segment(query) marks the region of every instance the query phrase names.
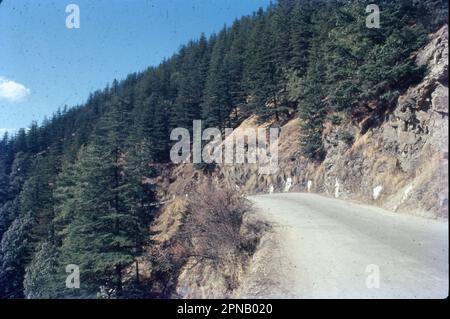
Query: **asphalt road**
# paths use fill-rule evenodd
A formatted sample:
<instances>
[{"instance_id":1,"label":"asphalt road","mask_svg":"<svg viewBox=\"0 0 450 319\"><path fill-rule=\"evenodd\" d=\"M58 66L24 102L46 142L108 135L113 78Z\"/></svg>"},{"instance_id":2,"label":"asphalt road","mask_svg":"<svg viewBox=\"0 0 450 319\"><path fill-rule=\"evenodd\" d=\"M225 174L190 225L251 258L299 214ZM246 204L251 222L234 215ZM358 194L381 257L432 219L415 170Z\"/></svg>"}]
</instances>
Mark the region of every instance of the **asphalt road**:
<instances>
[{"instance_id":1,"label":"asphalt road","mask_svg":"<svg viewBox=\"0 0 450 319\"><path fill-rule=\"evenodd\" d=\"M255 203L255 214L273 227L263 236L260 247L254 256L249 269L249 273L242 285L237 297L248 298L444 298L448 296L448 221L428 219L390 212L376 207L304 193L284 193L248 197Z\"/></svg>"}]
</instances>

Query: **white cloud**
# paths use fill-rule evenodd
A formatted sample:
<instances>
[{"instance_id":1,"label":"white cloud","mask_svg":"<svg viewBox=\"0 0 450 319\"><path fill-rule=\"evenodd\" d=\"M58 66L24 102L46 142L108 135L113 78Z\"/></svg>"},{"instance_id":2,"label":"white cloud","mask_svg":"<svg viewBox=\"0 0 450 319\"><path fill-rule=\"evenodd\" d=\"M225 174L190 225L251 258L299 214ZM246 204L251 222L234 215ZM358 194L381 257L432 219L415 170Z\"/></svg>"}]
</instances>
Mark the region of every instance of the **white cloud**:
<instances>
[{"instance_id":1,"label":"white cloud","mask_svg":"<svg viewBox=\"0 0 450 319\"><path fill-rule=\"evenodd\" d=\"M26 98L31 92L31 90L21 84L1 76L0 77L0 99L3 99L8 101L9 102L19 102Z\"/></svg>"},{"instance_id":2,"label":"white cloud","mask_svg":"<svg viewBox=\"0 0 450 319\"><path fill-rule=\"evenodd\" d=\"M6 133L7 131L11 131L5 128L0 128L0 140L3 136L5 132Z\"/></svg>"}]
</instances>

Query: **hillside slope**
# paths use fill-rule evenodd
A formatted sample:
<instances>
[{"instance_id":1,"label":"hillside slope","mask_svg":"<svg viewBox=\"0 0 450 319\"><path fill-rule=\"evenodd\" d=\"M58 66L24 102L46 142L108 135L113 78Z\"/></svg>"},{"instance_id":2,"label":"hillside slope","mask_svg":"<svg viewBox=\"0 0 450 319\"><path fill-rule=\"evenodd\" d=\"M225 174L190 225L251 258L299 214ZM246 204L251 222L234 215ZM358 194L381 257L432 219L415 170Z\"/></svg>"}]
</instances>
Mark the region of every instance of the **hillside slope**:
<instances>
[{"instance_id":1,"label":"hillside slope","mask_svg":"<svg viewBox=\"0 0 450 319\"><path fill-rule=\"evenodd\" d=\"M84 104L56 111L50 119L19 130L13 137L5 133L0 142L0 298L146 298L232 296L258 241L258 235L267 227L247 215L231 225L232 219L222 218L217 228L230 226L226 240L243 239L228 252L231 263L217 267L186 252L186 246L198 244L195 232L188 236L182 231L187 219L203 224L193 201L206 206L212 202L222 210L228 207L226 198L216 201L226 187L235 196L257 193L308 191L380 205L389 209L436 217L446 217L448 208L447 170L448 90L448 2L442 0L408 1L379 0L382 11L382 28L367 28L365 8L371 1L280 0L243 18L208 37L202 35L184 45L172 56L158 65L128 76L92 93ZM271 175L260 175L256 165L241 164L223 165L175 165L170 158L170 150L175 141L169 137L176 127L192 135L194 120L202 120L204 127L220 128L281 127L279 171ZM69 291L65 285L66 265L80 265L82 288ZM197 190L209 186L217 191L199 198Z\"/></svg>"},{"instance_id":2,"label":"hillside slope","mask_svg":"<svg viewBox=\"0 0 450 319\"><path fill-rule=\"evenodd\" d=\"M414 55L416 63L427 67L426 75L418 84L410 87L398 100L394 109L386 113L382 123L370 127L370 116L359 122L347 122L337 125L327 122L322 136L326 149L326 156L323 162L318 163L302 156L299 151L299 141L302 135L298 119L290 119L283 123L279 143L279 172L269 175L258 174L258 164L221 164L216 166L214 172L205 174L190 164L162 168L162 174L158 177L159 195L163 205L153 228L161 234L154 237L163 247L177 236L189 196L192 192L212 179L218 183L232 187L246 195L277 192L310 192L380 206L394 212L412 214L432 218L448 218L448 26L443 27L429 36L428 43ZM195 298L235 296L236 291L227 290L224 283L228 270L198 267L193 269L189 266L180 270L181 275L178 279L178 292L182 297ZM242 122L239 128L256 127L268 127L277 123L271 121L260 124L254 115ZM351 143L339 139L343 132L350 132L354 138ZM247 269L245 265L239 271L239 278L245 281Z\"/></svg>"},{"instance_id":3,"label":"hillside slope","mask_svg":"<svg viewBox=\"0 0 450 319\"><path fill-rule=\"evenodd\" d=\"M437 32L429 35L428 44L415 55L416 64L427 66L427 74L420 83L411 87L399 97L394 110L384 113L384 121L378 125L370 126L371 117L367 117L360 122L351 121L338 125L327 122L322 137L325 146L326 156L322 163L316 163L301 156L298 145L301 138L301 131L298 119L292 119L282 126L279 153L279 173L272 175L258 175L257 165L223 165L219 174L231 184L248 193L295 191L317 192L340 198L353 199L381 206L394 211L405 212L432 217L448 217L448 141L448 26L444 26ZM254 118L249 118L240 127L245 127L257 125ZM348 133L354 138L349 142L342 139L343 133Z\"/></svg>"}]
</instances>

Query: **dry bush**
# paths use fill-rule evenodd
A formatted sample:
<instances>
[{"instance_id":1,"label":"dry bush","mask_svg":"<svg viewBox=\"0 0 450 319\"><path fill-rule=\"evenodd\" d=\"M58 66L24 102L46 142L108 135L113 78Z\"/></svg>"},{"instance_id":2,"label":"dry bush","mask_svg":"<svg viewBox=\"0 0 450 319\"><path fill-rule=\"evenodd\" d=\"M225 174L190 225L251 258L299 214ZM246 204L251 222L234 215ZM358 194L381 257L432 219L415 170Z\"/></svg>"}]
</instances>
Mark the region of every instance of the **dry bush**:
<instances>
[{"instance_id":1,"label":"dry bush","mask_svg":"<svg viewBox=\"0 0 450 319\"><path fill-rule=\"evenodd\" d=\"M244 215L251 207L249 202L234 190L226 187L212 189L211 185L206 185L200 187L194 194L190 195L188 206L188 211L185 217L184 228L184 237L187 241L189 246L190 256L195 257L199 260L212 262L215 266L224 265L230 265L248 249L248 239L241 230Z\"/></svg>"}]
</instances>

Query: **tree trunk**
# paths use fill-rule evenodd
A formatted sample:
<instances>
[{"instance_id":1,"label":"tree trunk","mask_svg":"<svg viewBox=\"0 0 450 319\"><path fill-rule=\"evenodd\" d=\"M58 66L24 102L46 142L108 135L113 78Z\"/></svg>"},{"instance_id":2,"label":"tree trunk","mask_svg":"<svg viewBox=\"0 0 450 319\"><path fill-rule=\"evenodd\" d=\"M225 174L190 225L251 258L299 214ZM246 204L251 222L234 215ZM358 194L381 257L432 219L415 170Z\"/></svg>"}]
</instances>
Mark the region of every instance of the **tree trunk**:
<instances>
[{"instance_id":1,"label":"tree trunk","mask_svg":"<svg viewBox=\"0 0 450 319\"><path fill-rule=\"evenodd\" d=\"M139 275L139 267L137 259L135 262L136 277L136 281L138 284L140 280Z\"/></svg>"},{"instance_id":2,"label":"tree trunk","mask_svg":"<svg viewBox=\"0 0 450 319\"><path fill-rule=\"evenodd\" d=\"M116 281L117 279L116 287L116 291L117 297L120 297L122 294L123 289L122 284L122 268L120 265L116 265Z\"/></svg>"}]
</instances>

